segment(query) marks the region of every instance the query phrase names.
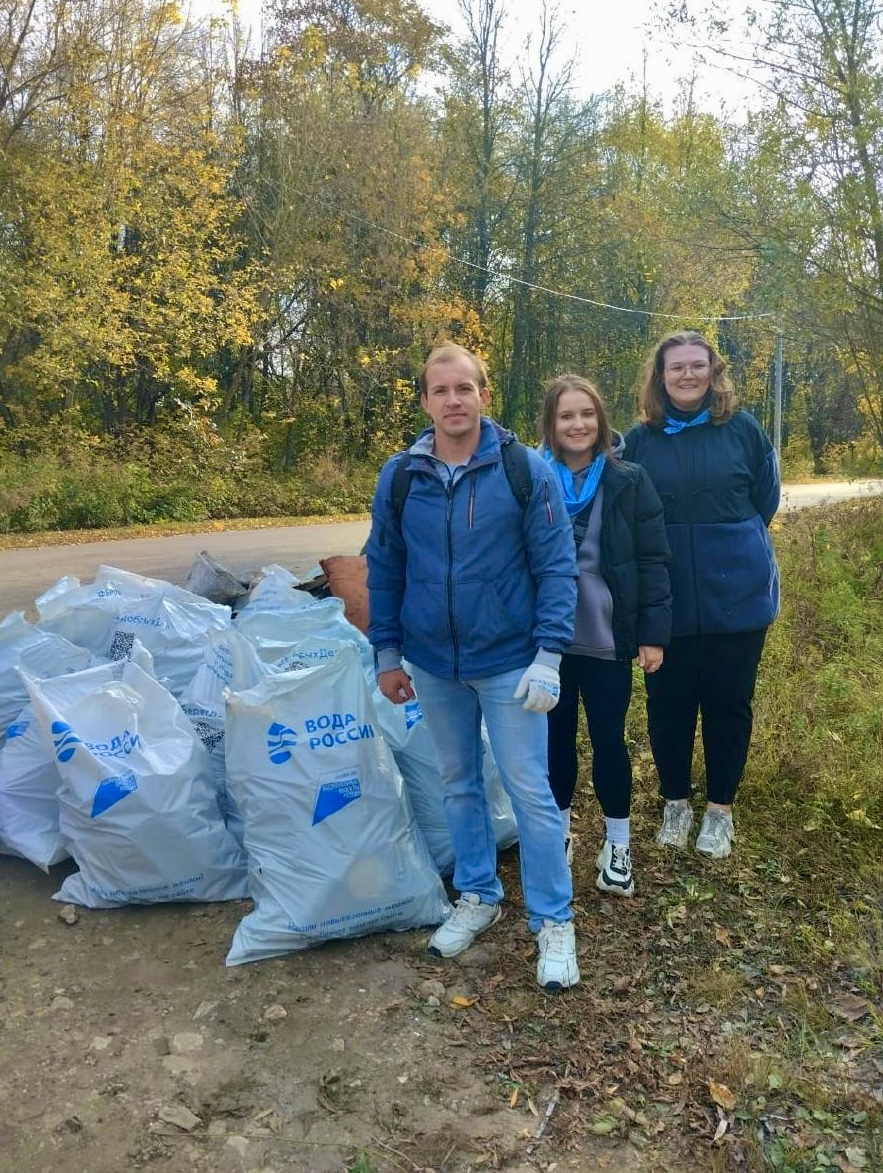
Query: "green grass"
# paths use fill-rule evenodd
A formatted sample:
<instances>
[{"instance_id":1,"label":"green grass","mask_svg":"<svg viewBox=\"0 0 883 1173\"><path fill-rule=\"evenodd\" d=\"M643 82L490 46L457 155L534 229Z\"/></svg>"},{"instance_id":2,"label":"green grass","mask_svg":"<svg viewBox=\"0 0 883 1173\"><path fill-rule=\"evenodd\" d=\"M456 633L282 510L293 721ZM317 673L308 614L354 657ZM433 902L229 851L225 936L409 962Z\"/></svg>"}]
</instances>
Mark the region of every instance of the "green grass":
<instances>
[{"instance_id":1,"label":"green grass","mask_svg":"<svg viewBox=\"0 0 883 1173\"><path fill-rule=\"evenodd\" d=\"M736 806L737 841L733 856L723 862L657 848L652 839L660 817L655 775L646 740L643 687L638 681L628 720L636 779L633 813L636 898L620 902L598 896L593 863L603 825L589 783L588 750L583 733L581 783L575 808L575 896L582 985L557 999L534 990L530 968L515 958L530 954L530 940L514 921L505 981L480 991L482 1011L474 1020L504 1098L514 1084L539 1100L556 1086L562 1099L547 1131L563 1169L583 1137L601 1135L637 1151L640 1168L741 1173L883 1170L883 781L883 500L866 500L788 515L774 530L783 579L783 613L770 631L757 690L752 751ZM517 860L509 855L502 870L509 897L519 902ZM720 1109L711 1092L723 1084L736 1106ZM697 812L704 792L701 762L696 758ZM510 1038L504 1058L494 1043L505 1031Z\"/></svg>"}]
</instances>

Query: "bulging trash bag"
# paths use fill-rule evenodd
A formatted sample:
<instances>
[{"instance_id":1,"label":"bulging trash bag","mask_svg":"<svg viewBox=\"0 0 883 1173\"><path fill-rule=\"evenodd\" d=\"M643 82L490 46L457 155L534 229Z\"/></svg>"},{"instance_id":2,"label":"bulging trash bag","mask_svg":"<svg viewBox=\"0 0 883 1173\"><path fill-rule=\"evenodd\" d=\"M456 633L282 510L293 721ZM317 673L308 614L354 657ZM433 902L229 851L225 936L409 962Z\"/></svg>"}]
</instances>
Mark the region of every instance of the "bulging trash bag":
<instances>
[{"instance_id":1,"label":"bulging trash bag","mask_svg":"<svg viewBox=\"0 0 883 1173\"><path fill-rule=\"evenodd\" d=\"M241 816L226 784L225 745L226 718L224 694L227 689L249 689L270 672L259 660L254 649L244 636L231 629L209 632L204 641L203 662L181 696L181 706L207 750L223 816L228 828L241 844L243 837L243 828Z\"/></svg>"},{"instance_id":2,"label":"bulging trash bag","mask_svg":"<svg viewBox=\"0 0 883 1173\"><path fill-rule=\"evenodd\" d=\"M308 592L299 589L300 580L288 570L275 564L261 568L260 576L249 590L247 598L237 600L237 615L265 612L272 613L286 611L310 604L315 600Z\"/></svg>"},{"instance_id":3,"label":"bulging trash bag","mask_svg":"<svg viewBox=\"0 0 883 1173\"><path fill-rule=\"evenodd\" d=\"M68 857L69 853L64 844L60 833L57 791L61 781L54 756L44 743L32 707L28 703L8 728L6 741L0 750L0 847L27 859L45 871Z\"/></svg>"},{"instance_id":4,"label":"bulging trash bag","mask_svg":"<svg viewBox=\"0 0 883 1173\"><path fill-rule=\"evenodd\" d=\"M417 699L402 705L394 705L377 688L373 697L377 715L378 728L389 745L403 778L415 817L422 832L435 865L441 876L453 874L455 859L444 809L444 794L434 745ZM514 844L518 837L517 826L512 805L502 785L485 730L482 724L482 769L489 812L497 848L501 850Z\"/></svg>"},{"instance_id":5,"label":"bulging trash bag","mask_svg":"<svg viewBox=\"0 0 883 1173\"><path fill-rule=\"evenodd\" d=\"M55 676L65 672L78 671L88 666L92 658L89 650L74 644L62 636L46 632L28 622L22 612L12 612L0 624L0 746L5 741L7 729L28 702L28 693L19 670L34 676Z\"/></svg>"},{"instance_id":6,"label":"bulging trash bag","mask_svg":"<svg viewBox=\"0 0 883 1173\"><path fill-rule=\"evenodd\" d=\"M355 646L346 645L326 664L298 672L269 676L251 690L227 695L227 781L243 816L250 874L249 887L256 907L238 926L226 961L230 965L276 956L339 938L439 924L451 910L405 795L402 780L386 743L376 734L374 709Z\"/></svg>"},{"instance_id":7,"label":"bulging trash bag","mask_svg":"<svg viewBox=\"0 0 883 1173\"><path fill-rule=\"evenodd\" d=\"M317 600L310 598L309 603L303 606L275 612L240 612L235 619L235 627L246 636L256 649L261 660L278 668L291 654L305 648L305 641L315 641L311 646L317 653L321 642L332 654L344 642L354 644L358 650L363 670L369 680L374 681L374 659L372 647L364 634L346 619L343 600L333 597Z\"/></svg>"},{"instance_id":8,"label":"bulging trash bag","mask_svg":"<svg viewBox=\"0 0 883 1173\"><path fill-rule=\"evenodd\" d=\"M81 870L65 880L55 899L97 908L175 901L229 900L246 895L246 864L241 849L224 825L207 753L179 704L163 686L132 662L116 662L62 677L26 681L45 745L51 747L62 780L58 790L60 834Z\"/></svg>"},{"instance_id":9,"label":"bulging trash bag","mask_svg":"<svg viewBox=\"0 0 883 1173\"><path fill-rule=\"evenodd\" d=\"M202 638L208 631L229 628L231 621L231 608L216 604L166 583L104 567L94 583L54 597L40 611L40 628L56 632L112 661L129 658L135 640L140 641L152 655L156 674L175 696L179 696L201 663ZM119 582L111 578L111 573L119 574Z\"/></svg>"}]
</instances>

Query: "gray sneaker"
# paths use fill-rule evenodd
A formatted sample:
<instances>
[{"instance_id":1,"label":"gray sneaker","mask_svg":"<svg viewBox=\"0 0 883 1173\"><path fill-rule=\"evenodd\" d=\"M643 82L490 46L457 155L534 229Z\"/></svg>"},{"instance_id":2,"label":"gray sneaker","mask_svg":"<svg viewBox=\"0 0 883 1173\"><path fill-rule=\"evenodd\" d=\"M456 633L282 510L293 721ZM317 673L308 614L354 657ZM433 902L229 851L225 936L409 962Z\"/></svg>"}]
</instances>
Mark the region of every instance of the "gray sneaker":
<instances>
[{"instance_id":1,"label":"gray sneaker","mask_svg":"<svg viewBox=\"0 0 883 1173\"><path fill-rule=\"evenodd\" d=\"M688 802L666 801L663 813L663 823L656 836L656 842L661 845L682 848L687 848L694 819L694 812Z\"/></svg>"},{"instance_id":2,"label":"gray sneaker","mask_svg":"<svg viewBox=\"0 0 883 1173\"><path fill-rule=\"evenodd\" d=\"M732 815L725 811L716 809L712 809L705 812L696 842L696 850L713 858L725 858L731 854L732 844L735 835Z\"/></svg>"},{"instance_id":3,"label":"gray sneaker","mask_svg":"<svg viewBox=\"0 0 883 1173\"><path fill-rule=\"evenodd\" d=\"M476 936L496 923L502 917L502 909L499 903L482 903L476 893L464 893L456 902L452 913L430 938L427 947L430 953L440 957L453 957L467 949L473 942Z\"/></svg>"}]
</instances>

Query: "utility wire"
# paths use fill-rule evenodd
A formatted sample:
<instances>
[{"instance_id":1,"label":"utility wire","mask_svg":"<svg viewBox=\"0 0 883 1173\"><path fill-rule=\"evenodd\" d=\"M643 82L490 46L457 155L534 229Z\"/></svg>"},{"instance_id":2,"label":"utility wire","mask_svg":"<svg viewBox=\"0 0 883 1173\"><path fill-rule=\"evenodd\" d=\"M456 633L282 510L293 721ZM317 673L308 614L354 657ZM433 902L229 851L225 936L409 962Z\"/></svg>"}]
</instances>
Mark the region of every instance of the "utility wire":
<instances>
[{"instance_id":1,"label":"utility wire","mask_svg":"<svg viewBox=\"0 0 883 1173\"><path fill-rule=\"evenodd\" d=\"M682 321L711 322L749 321L776 317L774 312L721 316L711 316L683 312L677 314L637 309L600 301L572 293L533 283L499 271L491 269L457 256L446 250L441 250L443 256L455 263L471 268L507 282L520 285L538 292L598 308L634 315ZM374 222L356 213L343 210L343 215L350 220L355 221L406 244L417 250L422 249L425 245ZM302 192L296 192L303 197L317 203L331 203Z\"/></svg>"}]
</instances>

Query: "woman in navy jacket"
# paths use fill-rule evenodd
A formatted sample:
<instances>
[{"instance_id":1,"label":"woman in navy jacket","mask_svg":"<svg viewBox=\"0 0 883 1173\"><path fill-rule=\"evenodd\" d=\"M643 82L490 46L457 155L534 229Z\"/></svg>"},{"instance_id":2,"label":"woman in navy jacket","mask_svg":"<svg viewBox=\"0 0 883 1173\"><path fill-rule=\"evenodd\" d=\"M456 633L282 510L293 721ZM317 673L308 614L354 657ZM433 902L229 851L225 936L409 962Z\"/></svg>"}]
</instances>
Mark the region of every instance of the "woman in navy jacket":
<instances>
[{"instance_id":1,"label":"woman in navy jacket","mask_svg":"<svg viewBox=\"0 0 883 1173\"><path fill-rule=\"evenodd\" d=\"M599 391L583 377L569 374L554 378L546 393L542 417L543 455L556 471L573 526L579 572L574 641L562 656L560 702L549 714L549 772L551 788L563 817L568 859L571 853L570 809L578 772L576 741L579 701L582 696L592 747L592 783L605 817L605 842L597 861L599 890L630 897L634 891L630 852L631 763L625 741L625 720L631 694L633 657L647 674L654 674L661 665L671 626L671 596L666 565L669 555L661 503L646 472L619 459L623 438L611 431Z\"/></svg>"},{"instance_id":2,"label":"woman in navy jacket","mask_svg":"<svg viewBox=\"0 0 883 1173\"><path fill-rule=\"evenodd\" d=\"M752 726L752 698L767 629L779 610L779 574L767 527L779 504L780 486L777 458L769 440L753 416L736 408L734 389L721 357L702 335L689 331L664 337L647 361L640 393L641 420L626 436L626 456L647 470L662 500L672 557L673 632L663 668L648 681L648 729L665 805L659 844L686 847L693 822L691 768L697 717L701 713L708 804L696 843L697 850L715 858L729 856L734 836L732 806L747 758Z\"/></svg>"}]
</instances>

